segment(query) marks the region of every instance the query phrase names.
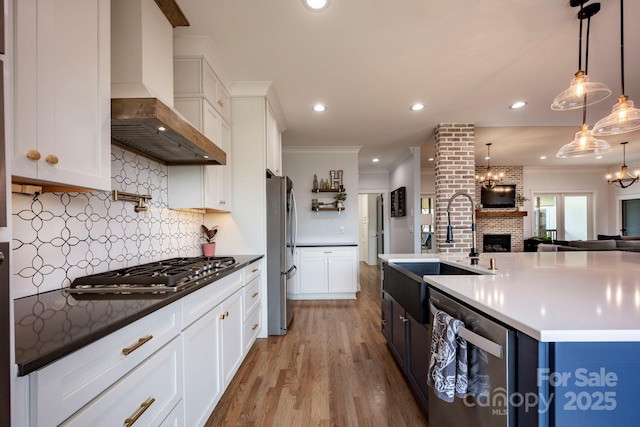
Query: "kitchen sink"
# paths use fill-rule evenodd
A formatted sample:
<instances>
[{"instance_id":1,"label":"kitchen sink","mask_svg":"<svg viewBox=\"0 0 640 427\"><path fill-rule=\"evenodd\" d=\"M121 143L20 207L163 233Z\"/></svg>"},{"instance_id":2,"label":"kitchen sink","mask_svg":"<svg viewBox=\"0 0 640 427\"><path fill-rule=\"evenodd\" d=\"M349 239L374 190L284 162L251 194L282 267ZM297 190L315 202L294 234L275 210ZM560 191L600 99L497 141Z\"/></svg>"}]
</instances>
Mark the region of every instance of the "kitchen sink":
<instances>
[{"instance_id":1,"label":"kitchen sink","mask_svg":"<svg viewBox=\"0 0 640 427\"><path fill-rule=\"evenodd\" d=\"M428 285L423 279L422 275L476 275L481 274L463 268L440 262L408 262L404 263L383 263L383 279L382 286L383 290L387 292L416 320L423 324L427 324L429 319L428 298Z\"/></svg>"}]
</instances>

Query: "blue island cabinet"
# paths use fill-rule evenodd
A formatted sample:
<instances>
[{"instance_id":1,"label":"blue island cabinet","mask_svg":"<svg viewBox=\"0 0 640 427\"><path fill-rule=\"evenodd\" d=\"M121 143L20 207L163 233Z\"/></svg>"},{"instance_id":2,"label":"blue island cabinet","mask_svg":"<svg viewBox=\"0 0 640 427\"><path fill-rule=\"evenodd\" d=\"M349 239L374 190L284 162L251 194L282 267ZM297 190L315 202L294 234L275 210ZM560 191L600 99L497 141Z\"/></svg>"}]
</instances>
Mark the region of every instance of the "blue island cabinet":
<instances>
[{"instance_id":1,"label":"blue island cabinet","mask_svg":"<svg viewBox=\"0 0 640 427\"><path fill-rule=\"evenodd\" d=\"M518 339L518 396L510 396L511 404L518 406L518 426L559 427L571 426L592 427L609 425L624 426L640 426L640 342L539 342L521 333Z\"/></svg>"}]
</instances>

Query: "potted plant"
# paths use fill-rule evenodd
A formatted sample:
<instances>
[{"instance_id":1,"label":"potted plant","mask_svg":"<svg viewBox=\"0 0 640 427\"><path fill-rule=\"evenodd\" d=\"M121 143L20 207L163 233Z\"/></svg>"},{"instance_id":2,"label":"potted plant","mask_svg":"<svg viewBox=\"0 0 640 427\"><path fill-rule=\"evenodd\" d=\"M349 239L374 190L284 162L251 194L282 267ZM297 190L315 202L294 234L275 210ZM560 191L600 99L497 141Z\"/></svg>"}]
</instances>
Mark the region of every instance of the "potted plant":
<instances>
[{"instance_id":1,"label":"potted plant","mask_svg":"<svg viewBox=\"0 0 640 427\"><path fill-rule=\"evenodd\" d=\"M336 207L339 208L344 208L344 201L346 200L347 196L347 194L343 192L338 192L334 197L336 200Z\"/></svg>"},{"instance_id":2,"label":"potted plant","mask_svg":"<svg viewBox=\"0 0 640 427\"><path fill-rule=\"evenodd\" d=\"M218 230L218 227L216 226L209 228L202 224L201 229L203 232L206 243L202 243L203 255L207 257L213 257L215 254L215 249L216 245L215 240Z\"/></svg>"},{"instance_id":3,"label":"potted plant","mask_svg":"<svg viewBox=\"0 0 640 427\"><path fill-rule=\"evenodd\" d=\"M520 211L524 211L524 205L523 207L524 202L528 201L529 199L523 195L519 194L520 195L516 195L515 200L518 205L518 210Z\"/></svg>"}]
</instances>

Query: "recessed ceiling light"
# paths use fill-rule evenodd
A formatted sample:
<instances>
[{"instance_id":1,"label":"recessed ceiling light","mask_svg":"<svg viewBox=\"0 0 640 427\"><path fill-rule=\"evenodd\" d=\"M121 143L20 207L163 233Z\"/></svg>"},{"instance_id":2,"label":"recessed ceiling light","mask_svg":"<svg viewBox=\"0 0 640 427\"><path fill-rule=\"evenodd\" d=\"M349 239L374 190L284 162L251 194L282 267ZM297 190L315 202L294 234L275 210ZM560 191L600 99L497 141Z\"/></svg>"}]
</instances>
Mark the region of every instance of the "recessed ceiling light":
<instances>
[{"instance_id":1,"label":"recessed ceiling light","mask_svg":"<svg viewBox=\"0 0 640 427\"><path fill-rule=\"evenodd\" d=\"M598 159L598 160L603 158L603 156L597 156L596 159Z\"/></svg>"},{"instance_id":2,"label":"recessed ceiling light","mask_svg":"<svg viewBox=\"0 0 640 427\"><path fill-rule=\"evenodd\" d=\"M167 131L166 130L166 128L164 126L160 126L156 129L161 132Z\"/></svg>"},{"instance_id":3,"label":"recessed ceiling light","mask_svg":"<svg viewBox=\"0 0 640 427\"><path fill-rule=\"evenodd\" d=\"M545 156L540 156L540 160L544 160L548 158Z\"/></svg>"},{"instance_id":4,"label":"recessed ceiling light","mask_svg":"<svg viewBox=\"0 0 640 427\"><path fill-rule=\"evenodd\" d=\"M416 103L412 105L411 105L410 109L413 111L419 111L424 109L425 108L424 104L420 103Z\"/></svg>"},{"instance_id":5,"label":"recessed ceiling light","mask_svg":"<svg viewBox=\"0 0 640 427\"><path fill-rule=\"evenodd\" d=\"M428 158L428 161L433 161L434 159L435 158L432 157Z\"/></svg>"},{"instance_id":6,"label":"recessed ceiling light","mask_svg":"<svg viewBox=\"0 0 640 427\"><path fill-rule=\"evenodd\" d=\"M309 9L313 11L319 11L323 10L327 8L329 3L329 0L303 0L303 4Z\"/></svg>"},{"instance_id":7,"label":"recessed ceiling light","mask_svg":"<svg viewBox=\"0 0 640 427\"><path fill-rule=\"evenodd\" d=\"M326 106L322 104L315 104L313 107L313 111L318 112L322 112L326 111Z\"/></svg>"},{"instance_id":8,"label":"recessed ceiling light","mask_svg":"<svg viewBox=\"0 0 640 427\"><path fill-rule=\"evenodd\" d=\"M379 161L380 159L376 157L377 158L373 158L372 161L374 163L380 162Z\"/></svg>"},{"instance_id":9,"label":"recessed ceiling light","mask_svg":"<svg viewBox=\"0 0 640 427\"><path fill-rule=\"evenodd\" d=\"M514 103L508 108L513 109L518 109L523 107L528 104L527 103L523 101L518 101Z\"/></svg>"}]
</instances>

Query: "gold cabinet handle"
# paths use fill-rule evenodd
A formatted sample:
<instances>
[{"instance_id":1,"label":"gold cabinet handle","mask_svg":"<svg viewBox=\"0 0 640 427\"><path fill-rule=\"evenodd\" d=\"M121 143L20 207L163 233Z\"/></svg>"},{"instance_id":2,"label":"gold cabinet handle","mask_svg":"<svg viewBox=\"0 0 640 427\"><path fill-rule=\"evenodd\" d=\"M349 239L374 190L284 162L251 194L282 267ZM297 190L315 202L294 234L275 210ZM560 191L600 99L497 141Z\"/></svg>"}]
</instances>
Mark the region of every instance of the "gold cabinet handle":
<instances>
[{"instance_id":1,"label":"gold cabinet handle","mask_svg":"<svg viewBox=\"0 0 640 427\"><path fill-rule=\"evenodd\" d=\"M139 348L147 342L151 340L154 336L150 335L149 336L141 338L133 345L131 347L125 348L122 349L122 353L126 356L133 352L134 351Z\"/></svg>"},{"instance_id":2,"label":"gold cabinet handle","mask_svg":"<svg viewBox=\"0 0 640 427\"><path fill-rule=\"evenodd\" d=\"M155 402L155 398L150 398L148 401L144 402L140 405L140 407L133 417L125 419L124 423L125 427L129 427L133 425L144 412Z\"/></svg>"},{"instance_id":3,"label":"gold cabinet handle","mask_svg":"<svg viewBox=\"0 0 640 427\"><path fill-rule=\"evenodd\" d=\"M220 107L224 108L224 102L222 100L218 100L217 102Z\"/></svg>"},{"instance_id":4,"label":"gold cabinet handle","mask_svg":"<svg viewBox=\"0 0 640 427\"><path fill-rule=\"evenodd\" d=\"M258 292L254 292L256 293L253 293L251 297L254 298L260 293Z\"/></svg>"},{"instance_id":5,"label":"gold cabinet handle","mask_svg":"<svg viewBox=\"0 0 640 427\"><path fill-rule=\"evenodd\" d=\"M225 314L223 313L219 315L219 318L222 320L224 320L225 316Z\"/></svg>"},{"instance_id":6,"label":"gold cabinet handle","mask_svg":"<svg viewBox=\"0 0 640 427\"><path fill-rule=\"evenodd\" d=\"M26 157L30 160L36 161L40 160L41 156L40 152L36 150L30 150L26 153Z\"/></svg>"},{"instance_id":7,"label":"gold cabinet handle","mask_svg":"<svg viewBox=\"0 0 640 427\"><path fill-rule=\"evenodd\" d=\"M254 273L258 271L260 269L254 268L256 269L252 269L251 273Z\"/></svg>"},{"instance_id":8,"label":"gold cabinet handle","mask_svg":"<svg viewBox=\"0 0 640 427\"><path fill-rule=\"evenodd\" d=\"M255 323L251 329L253 330L257 330L256 329L259 325L257 322L256 325Z\"/></svg>"},{"instance_id":9,"label":"gold cabinet handle","mask_svg":"<svg viewBox=\"0 0 640 427\"><path fill-rule=\"evenodd\" d=\"M220 199L219 204L224 205L226 204L226 201L225 200L221 200Z\"/></svg>"},{"instance_id":10,"label":"gold cabinet handle","mask_svg":"<svg viewBox=\"0 0 640 427\"><path fill-rule=\"evenodd\" d=\"M409 321L408 318L405 317L401 315L399 317L401 321L405 323Z\"/></svg>"},{"instance_id":11,"label":"gold cabinet handle","mask_svg":"<svg viewBox=\"0 0 640 427\"><path fill-rule=\"evenodd\" d=\"M381 320L382 325L385 326L387 325L387 321L383 319L384 320Z\"/></svg>"},{"instance_id":12,"label":"gold cabinet handle","mask_svg":"<svg viewBox=\"0 0 640 427\"><path fill-rule=\"evenodd\" d=\"M223 312L225 313L220 314L220 319L223 320L227 317L229 316L229 312L227 311Z\"/></svg>"},{"instance_id":13,"label":"gold cabinet handle","mask_svg":"<svg viewBox=\"0 0 640 427\"><path fill-rule=\"evenodd\" d=\"M59 161L59 159L56 155L50 154L46 156L45 160L48 164L52 165L56 165Z\"/></svg>"}]
</instances>

